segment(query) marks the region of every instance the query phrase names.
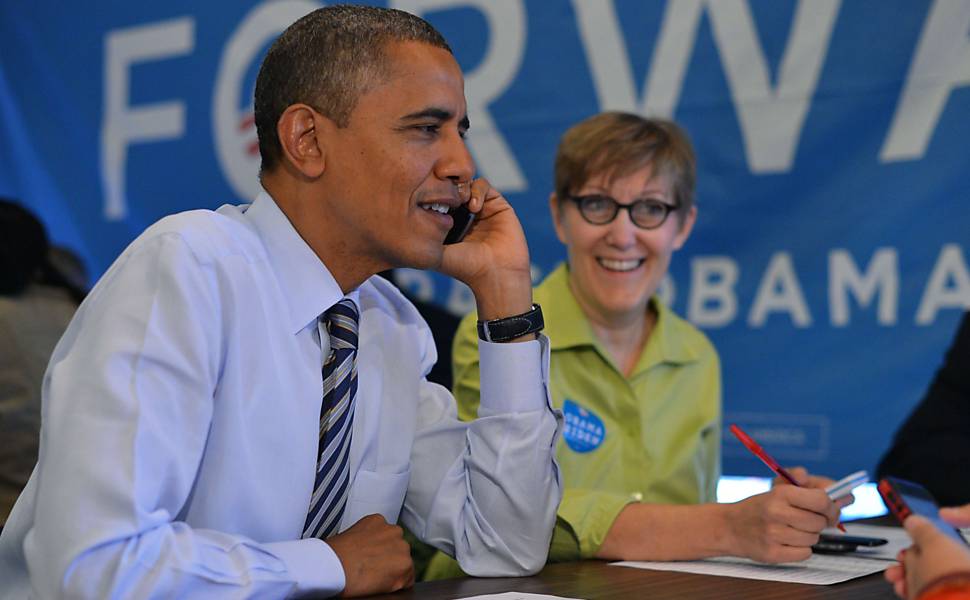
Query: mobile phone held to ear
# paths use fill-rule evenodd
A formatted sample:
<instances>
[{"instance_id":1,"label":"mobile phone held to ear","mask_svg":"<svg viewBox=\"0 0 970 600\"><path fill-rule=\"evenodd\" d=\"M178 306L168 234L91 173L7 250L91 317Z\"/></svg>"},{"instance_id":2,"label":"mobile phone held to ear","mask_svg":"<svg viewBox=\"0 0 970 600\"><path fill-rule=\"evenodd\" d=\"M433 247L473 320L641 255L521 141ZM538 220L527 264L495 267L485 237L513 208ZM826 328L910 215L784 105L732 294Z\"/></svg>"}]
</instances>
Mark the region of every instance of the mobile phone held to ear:
<instances>
[{"instance_id":1,"label":"mobile phone held to ear","mask_svg":"<svg viewBox=\"0 0 970 600\"><path fill-rule=\"evenodd\" d=\"M812 546L813 553L828 554L844 553L854 551L859 547L874 547L888 544L888 539L863 536L841 535L832 535L823 533L816 544Z\"/></svg>"},{"instance_id":2,"label":"mobile phone held to ear","mask_svg":"<svg viewBox=\"0 0 970 600\"><path fill-rule=\"evenodd\" d=\"M887 506L901 524L911 514L921 515L933 522L936 527L949 536L967 545L967 541L956 528L942 520L939 516L939 507L928 490L918 483L892 477L886 477L879 481L877 488Z\"/></svg>"},{"instance_id":3,"label":"mobile phone held to ear","mask_svg":"<svg viewBox=\"0 0 970 600\"><path fill-rule=\"evenodd\" d=\"M471 227L476 215L470 211L464 203L449 211L453 219L453 225L445 237L443 244L447 245L461 242Z\"/></svg>"}]
</instances>

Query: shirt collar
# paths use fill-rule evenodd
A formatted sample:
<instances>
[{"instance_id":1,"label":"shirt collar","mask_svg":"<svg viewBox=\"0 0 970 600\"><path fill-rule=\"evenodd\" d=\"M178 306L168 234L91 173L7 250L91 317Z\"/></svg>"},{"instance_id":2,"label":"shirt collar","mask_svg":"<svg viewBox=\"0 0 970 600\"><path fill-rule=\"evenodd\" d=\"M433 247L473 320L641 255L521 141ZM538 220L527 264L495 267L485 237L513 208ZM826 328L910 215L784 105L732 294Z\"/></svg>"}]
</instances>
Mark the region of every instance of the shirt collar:
<instances>
[{"instance_id":1,"label":"shirt collar","mask_svg":"<svg viewBox=\"0 0 970 600\"><path fill-rule=\"evenodd\" d=\"M266 192L261 192L245 212L245 216L255 228L264 245L269 262L279 283L289 311L289 324L291 332L297 334L345 296L331 273L302 238L276 203ZM358 290L355 290L346 296L351 298L359 308Z\"/></svg>"},{"instance_id":2,"label":"shirt collar","mask_svg":"<svg viewBox=\"0 0 970 600\"><path fill-rule=\"evenodd\" d=\"M545 324L545 333L550 341L550 349L554 351L572 347L597 344L588 321L571 291L568 282L568 268L564 262L546 277L536 290L536 302L542 306Z\"/></svg>"},{"instance_id":3,"label":"shirt collar","mask_svg":"<svg viewBox=\"0 0 970 600\"><path fill-rule=\"evenodd\" d=\"M680 318L655 295L649 300L657 313L657 320L647 344L634 370L634 374L644 371L657 364L665 363L672 364L685 364L697 360L701 353L696 334L685 321Z\"/></svg>"},{"instance_id":4,"label":"shirt collar","mask_svg":"<svg viewBox=\"0 0 970 600\"><path fill-rule=\"evenodd\" d=\"M545 278L536 291L536 301L542 305L546 324L545 332L549 338L552 351L581 346L593 346L606 357L602 346L595 337L587 319L570 289L568 279L569 273L567 263L562 263ZM656 295L649 300L657 313L657 321L634 371L634 375L659 363L669 363L680 364L694 361L698 358L700 351L692 336L685 329L687 325L665 305Z\"/></svg>"}]
</instances>

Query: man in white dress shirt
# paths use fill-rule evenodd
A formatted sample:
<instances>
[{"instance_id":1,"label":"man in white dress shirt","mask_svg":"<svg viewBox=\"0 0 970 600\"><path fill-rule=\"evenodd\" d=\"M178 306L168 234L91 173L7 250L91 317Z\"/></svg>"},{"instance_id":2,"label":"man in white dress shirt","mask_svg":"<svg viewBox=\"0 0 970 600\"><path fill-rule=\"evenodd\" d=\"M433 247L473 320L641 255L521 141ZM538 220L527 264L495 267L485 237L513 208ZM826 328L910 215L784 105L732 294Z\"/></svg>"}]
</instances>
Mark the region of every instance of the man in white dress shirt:
<instances>
[{"instance_id":1,"label":"man in white dress shirt","mask_svg":"<svg viewBox=\"0 0 970 600\"><path fill-rule=\"evenodd\" d=\"M559 422L547 395L548 349L532 304L528 251L520 225L508 202L482 179L471 182L474 167L462 138L468 126L461 71L440 34L416 16L384 9L340 6L317 10L288 28L269 51L257 78L255 110L265 192L248 205L177 214L154 224L127 248L95 287L58 345L45 376L42 438L38 465L0 537L0 597L275 597L389 592L412 584L413 569L398 519L422 539L457 557L464 571L479 575L520 575L537 571L544 562L562 488L553 450ZM437 358L429 329L410 303L375 272L401 266L436 269L468 284L475 295L484 338L503 341L482 342L482 400L479 420L459 423L450 392L423 379ZM320 509L334 519L333 535L308 536L317 487L342 473L323 460L331 415L326 396L336 389L353 389L332 411L349 416L345 450L345 495ZM475 225L462 243L442 245L461 186L468 186ZM341 352L355 355L329 384L322 381L321 365ZM341 306L344 321L359 339L344 345L326 325ZM340 388L356 368L356 388Z\"/></svg>"}]
</instances>

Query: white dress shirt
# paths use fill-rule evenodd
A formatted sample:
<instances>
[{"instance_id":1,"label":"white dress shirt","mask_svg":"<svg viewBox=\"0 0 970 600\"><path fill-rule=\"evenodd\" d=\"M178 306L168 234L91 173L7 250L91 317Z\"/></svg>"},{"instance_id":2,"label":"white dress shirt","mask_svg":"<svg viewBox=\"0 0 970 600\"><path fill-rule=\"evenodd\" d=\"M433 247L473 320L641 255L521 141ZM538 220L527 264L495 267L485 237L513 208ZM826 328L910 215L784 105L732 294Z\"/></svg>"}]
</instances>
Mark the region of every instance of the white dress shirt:
<instances>
[{"instance_id":1,"label":"white dress shirt","mask_svg":"<svg viewBox=\"0 0 970 600\"><path fill-rule=\"evenodd\" d=\"M318 316L344 296L334 279L268 195L262 193L252 205L222 207L217 211L193 211L168 217L149 228L120 256L89 295L54 352L44 381L43 422L39 462L0 537L0 596L115 598L283 597L305 593L333 594L344 588L344 570L330 546L318 539L300 539L314 482L322 389L321 366L330 341L318 331ZM544 564L562 488L554 452L559 420L548 398L548 340L508 344L482 344L482 406L476 422L459 422L451 393L423 378L437 359L431 332L414 307L387 281L374 276L349 295L360 307L359 385L350 454L351 486L340 529L345 530L366 514L381 513L390 523L399 521L424 540L457 557L465 571L478 575L513 575L534 572Z\"/></svg>"}]
</instances>

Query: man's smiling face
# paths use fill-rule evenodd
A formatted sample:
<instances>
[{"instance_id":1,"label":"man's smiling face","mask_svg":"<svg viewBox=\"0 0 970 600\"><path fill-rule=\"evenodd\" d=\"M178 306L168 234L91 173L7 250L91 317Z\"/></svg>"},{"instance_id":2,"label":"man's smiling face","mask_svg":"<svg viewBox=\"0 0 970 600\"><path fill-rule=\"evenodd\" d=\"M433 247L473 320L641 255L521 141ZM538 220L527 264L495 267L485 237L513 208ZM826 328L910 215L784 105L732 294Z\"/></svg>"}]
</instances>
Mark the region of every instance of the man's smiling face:
<instances>
[{"instance_id":1,"label":"man's smiling face","mask_svg":"<svg viewBox=\"0 0 970 600\"><path fill-rule=\"evenodd\" d=\"M458 204L457 183L469 181L475 170L463 138L468 125L462 74L452 55L443 49L419 42L390 42L386 48L386 74L359 97L346 127L334 130L327 144L325 178L328 191L324 212L330 229L342 237L343 254L377 265L375 271L392 267L436 268L440 263L443 251L442 242L453 221L444 211Z\"/></svg>"}]
</instances>

